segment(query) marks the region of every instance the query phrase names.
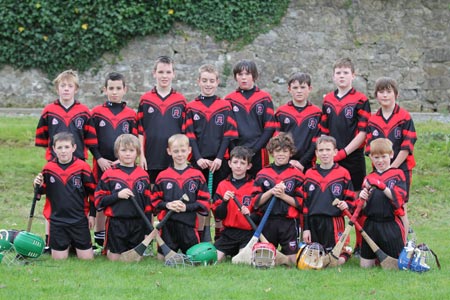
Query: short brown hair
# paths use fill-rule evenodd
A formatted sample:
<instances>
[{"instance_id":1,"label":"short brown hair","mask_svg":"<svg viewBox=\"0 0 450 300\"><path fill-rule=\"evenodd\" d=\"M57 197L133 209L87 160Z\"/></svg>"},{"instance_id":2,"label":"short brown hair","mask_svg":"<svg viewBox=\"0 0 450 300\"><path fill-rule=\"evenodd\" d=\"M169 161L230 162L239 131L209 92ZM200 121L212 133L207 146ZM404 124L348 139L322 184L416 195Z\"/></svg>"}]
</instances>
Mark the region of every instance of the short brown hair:
<instances>
[{"instance_id":1,"label":"short brown hair","mask_svg":"<svg viewBox=\"0 0 450 300\"><path fill-rule=\"evenodd\" d=\"M162 63L163 64L173 65L172 66L173 70L174 68L174 61L171 57L167 56L159 56L156 60L154 64L153 71L156 71L157 69L158 64Z\"/></svg>"},{"instance_id":2,"label":"short brown hair","mask_svg":"<svg viewBox=\"0 0 450 300\"><path fill-rule=\"evenodd\" d=\"M337 149L337 143L335 138L331 136L326 135L322 135L317 139L316 144L316 146L322 143L332 143L335 149Z\"/></svg>"},{"instance_id":3,"label":"short brown hair","mask_svg":"<svg viewBox=\"0 0 450 300\"><path fill-rule=\"evenodd\" d=\"M352 73L356 72L355 71L355 68L353 63L351 59L347 57L339 59L334 63L333 68L333 72L334 72L336 68L350 68Z\"/></svg>"},{"instance_id":4,"label":"short brown hair","mask_svg":"<svg viewBox=\"0 0 450 300\"><path fill-rule=\"evenodd\" d=\"M56 142L63 141L67 141L71 142L72 145L75 145L75 139L72 133L65 131L57 133L53 137L53 141L52 145L55 146L56 144Z\"/></svg>"},{"instance_id":5,"label":"short brown hair","mask_svg":"<svg viewBox=\"0 0 450 300\"><path fill-rule=\"evenodd\" d=\"M254 61L243 59L236 64L233 69L233 73L235 80L237 74L243 71L245 71L249 72L252 76L254 81L256 81L258 78L258 72L257 67Z\"/></svg>"},{"instance_id":6,"label":"short brown hair","mask_svg":"<svg viewBox=\"0 0 450 300\"><path fill-rule=\"evenodd\" d=\"M135 148L137 153L137 157L141 156L140 155L141 149L139 140L135 135L129 134L122 134L116 138L114 145L114 151L116 156L118 157L118 154L120 147L126 147Z\"/></svg>"},{"instance_id":7,"label":"short brown hair","mask_svg":"<svg viewBox=\"0 0 450 300\"><path fill-rule=\"evenodd\" d=\"M379 139L372 140L370 143L370 155L374 155L391 154L393 153L393 147L392 149L393 144L389 139L385 138L377 138Z\"/></svg>"},{"instance_id":8,"label":"short brown hair","mask_svg":"<svg viewBox=\"0 0 450 300\"><path fill-rule=\"evenodd\" d=\"M123 87L125 87L126 86L125 79L124 75L120 73L116 72L110 72L112 73L108 73L105 79L104 87L107 88L108 86L108 82L109 80L114 81L122 81Z\"/></svg>"},{"instance_id":9,"label":"short brown hair","mask_svg":"<svg viewBox=\"0 0 450 300\"><path fill-rule=\"evenodd\" d=\"M377 93L381 91L388 90L393 90L396 98L398 95L398 86L396 80L390 77L382 77L378 78L375 85L375 89L374 94L375 98L377 98Z\"/></svg>"},{"instance_id":10,"label":"short brown hair","mask_svg":"<svg viewBox=\"0 0 450 300\"><path fill-rule=\"evenodd\" d=\"M243 146L237 146L233 148L233 149L230 153L230 162L232 158L242 159L248 162L249 163L251 163L253 155L254 155L253 151L247 147Z\"/></svg>"},{"instance_id":11,"label":"short brown hair","mask_svg":"<svg viewBox=\"0 0 450 300\"><path fill-rule=\"evenodd\" d=\"M281 132L279 134L275 136L270 139L267 145L267 148L268 152L272 154L275 150L280 149L289 149L291 155L295 153L296 152L296 148L291 133Z\"/></svg>"},{"instance_id":12,"label":"short brown hair","mask_svg":"<svg viewBox=\"0 0 450 300\"><path fill-rule=\"evenodd\" d=\"M292 83L297 82L300 84L305 83L309 86L311 86L311 76L307 73L297 72L293 74L289 77L288 84L289 87Z\"/></svg>"},{"instance_id":13,"label":"short brown hair","mask_svg":"<svg viewBox=\"0 0 450 300\"><path fill-rule=\"evenodd\" d=\"M59 74L53 81L53 83L56 89L58 89L60 83L64 80L73 81L76 86L77 90L79 87L79 78L77 72L73 70L69 69L70 70L66 70Z\"/></svg>"}]
</instances>

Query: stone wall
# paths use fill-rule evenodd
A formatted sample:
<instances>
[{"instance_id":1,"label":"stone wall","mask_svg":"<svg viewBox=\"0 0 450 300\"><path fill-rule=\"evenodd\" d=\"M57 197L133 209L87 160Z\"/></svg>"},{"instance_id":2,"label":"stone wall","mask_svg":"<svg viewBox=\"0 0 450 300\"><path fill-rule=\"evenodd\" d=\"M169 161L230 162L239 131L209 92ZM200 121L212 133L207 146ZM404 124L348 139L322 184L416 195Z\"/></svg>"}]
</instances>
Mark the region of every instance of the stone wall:
<instances>
[{"instance_id":1,"label":"stone wall","mask_svg":"<svg viewBox=\"0 0 450 300\"><path fill-rule=\"evenodd\" d=\"M309 72L313 78L313 92L311 98L315 104L320 104L323 95L334 88L331 78L333 62L339 57L350 56L356 64L357 77L353 85L369 96L373 104L373 110L377 107L372 95L375 81L379 76L391 76L400 83L400 105L412 111L429 111L449 112L450 103L450 5L447 1L433 0L297 0L293 0L280 25L269 32L260 36L251 44L239 50L232 50L227 43L215 41L210 37L178 23L170 34L134 39L117 55L105 55L98 63L99 67L80 74L81 88L77 98L91 107L104 101L101 91L104 76L111 71L123 72L127 79L129 88L127 98L131 107L137 108L139 96L154 85L152 74L153 62L158 55L171 55L176 61L176 78L173 86L191 99L199 93L196 84L198 66L204 63L216 64L221 73L221 85L217 94L223 96L236 87L231 70L234 63L243 58L255 60L261 73L258 85L272 94L276 106L288 100L287 79L294 71ZM41 107L56 99L50 78L38 70L19 71L5 65L0 71L0 107Z\"/></svg>"}]
</instances>

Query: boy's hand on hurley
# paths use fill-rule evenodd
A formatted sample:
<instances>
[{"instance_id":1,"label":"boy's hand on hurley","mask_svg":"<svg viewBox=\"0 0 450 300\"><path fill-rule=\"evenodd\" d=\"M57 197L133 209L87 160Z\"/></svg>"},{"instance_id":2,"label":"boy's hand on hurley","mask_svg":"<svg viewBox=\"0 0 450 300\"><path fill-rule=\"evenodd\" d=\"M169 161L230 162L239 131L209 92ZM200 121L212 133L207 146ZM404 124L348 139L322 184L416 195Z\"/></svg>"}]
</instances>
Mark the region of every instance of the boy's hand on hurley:
<instances>
[{"instance_id":1,"label":"boy's hand on hurley","mask_svg":"<svg viewBox=\"0 0 450 300\"><path fill-rule=\"evenodd\" d=\"M33 186L36 187L40 187L42 185L43 181L43 177L42 173L39 173L35 178L33 182Z\"/></svg>"}]
</instances>

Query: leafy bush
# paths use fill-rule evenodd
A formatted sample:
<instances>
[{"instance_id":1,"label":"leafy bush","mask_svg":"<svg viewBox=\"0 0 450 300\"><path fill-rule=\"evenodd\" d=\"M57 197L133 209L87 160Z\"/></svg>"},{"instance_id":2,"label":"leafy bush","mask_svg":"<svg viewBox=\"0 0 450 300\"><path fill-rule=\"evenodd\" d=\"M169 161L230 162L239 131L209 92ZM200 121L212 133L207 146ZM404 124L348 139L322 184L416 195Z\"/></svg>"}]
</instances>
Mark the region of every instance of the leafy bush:
<instances>
[{"instance_id":1,"label":"leafy bush","mask_svg":"<svg viewBox=\"0 0 450 300\"><path fill-rule=\"evenodd\" d=\"M235 45L250 42L259 34L268 30L273 24L277 24L286 11L289 1L285 0L270 1L238 0L223 1L219 0L157 0L149 1L101 0L95 1L81 0L65 1L61 0L49 1L24 1L2 0L0 11L0 65L9 64L17 68L39 68L52 75L68 68L73 68L82 71L89 69L95 61L106 52L117 53L131 38L151 34L163 34L169 31L175 22L182 22L212 35L218 40L226 40Z\"/></svg>"}]
</instances>

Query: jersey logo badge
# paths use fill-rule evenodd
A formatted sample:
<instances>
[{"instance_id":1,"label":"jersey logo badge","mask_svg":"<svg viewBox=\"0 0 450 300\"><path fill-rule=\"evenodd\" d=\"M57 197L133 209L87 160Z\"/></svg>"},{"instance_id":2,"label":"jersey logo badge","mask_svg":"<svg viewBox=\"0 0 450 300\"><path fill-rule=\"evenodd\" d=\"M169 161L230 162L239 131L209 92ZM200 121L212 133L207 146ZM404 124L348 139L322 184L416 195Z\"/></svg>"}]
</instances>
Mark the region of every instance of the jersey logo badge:
<instances>
[{"instance_id":1,"label":"jersey logo badge","mask_svg":"<svg viewBox=\"0 0 450 300\"><path fill-rule=\"evenodd\" d=\"M315 186L311 184L309 187L309 191L311 192L315 190Z\"/></svg>"},{"instance_id":2,"label":"jersey logo badge","mask_svg":"<svg viewBox=\"0 0 450 300\"><path fill-rule=\"evenodd\" d=\"M338 196L342 194L342 191L343 189L341 184L336 184L338 183L334 184L333 184L331 188L332 189L332 193L334 196Z\"/></svg>"},{"instance_id":3,"label":"jersey logo badge","mask_svg":"<svg viewBox=\"0 0 450 300\"><path fill-rule=\"evenodd\" d=\"M120 190L122 187L120 183L116 183L114 189L116 190Z\"/></svg>"},{"instance_id":4,"label":"jersey logo badge","mask_svg":"<svg viewBox=\"0 0 450 300\"><path fill-rule=\"evenodd\" d=\"M294 250L298 248L298 245L296 241L290 241L289 244L289 248L292 250Z\"/></svg>"},{"instance_id":5,"label":"jersey logo badge","mask_svg":"<svg viewBox=\"0 0 450 300\"><path fill-rule=\"evenodd\" d=\"M344 111L344 114L345 118L349 119L353 118L354 111L353 107L346 107Z\"/></svg>"},{"instance_id":6,"label":"jersey logo badge","mask_svg":"<svg viewBox=\"0 0 450 300\"><path fill-rule=\"evenodd\" d=\"M169 182L168 184L167 182L166 188L167 190L171 190L173 188L173 184Z\"/></svg>"},{"instance_id":7,"label":"jersey logo badge","mask_svg":"<svg viewBox=\"0 0 450 300\"><path fill-rule=\"evenodd\" d=\"M197 190L197 186L195 182L194 181L190 181L189 184L189 192L193 193Z\"/></svg>"},{"instance_id":8,"label":"jersey logo badge","mask_svg":"<svg viewBox=\"0 0 450 300\"><path fill-rule=\"evenodd\" d=\"M387 182L387 186L390 187L388 188L392 190L395 186L396 182L396 180L390 180Z\"/></svg>"},{"instance_id":9,"label":"jersey logo badge","mask_svg":"<svg viewBox=\"0 0 450 300\"><path fill-rule=\"evenodd\" d=\"M251 196L244 196L242 199L242 204L245 206L249 206L251 203Z\"/></svg>"},{"instance_id":10,"label":"jersey logo badge","mask_svg":"<svg viewBox=\"0 0 450 300\"><path fill-rule=\"evenodd\" d=\"M329 114L331 113L331 109L329 106L326 110L326 113Z\"/></svg>"},{"instance_id":11,"label":"jersey logo badge","mask_svg":"<svg viewBox=\"0 0 450 300\"><path fill-rule=\"evenodd\" d=\"M259 115L263 115L264 110L264 106L262 104L258 104L255 106L256 110L256 114Z\"/></svg>"},{"instance_id":12,"label":"jersey logo badge","mask_svg":"<svg viewBox=\"0 0 450 300\"><path fill-rule=\"evenodd\" d=\"M290 124L291 122L289 118L285 118L284 120L284 124Z\"/></svg>"},{"instance_id":13,"label":"jersey logo badge","mask_svg":"<svg viewBox=\"0 0 450 300\"><path fill-rule=\"evenodd\" d=\"M233 106L233 111L235 112L239 112L239 107L235 106Z\"/></svg>"},{"instance_id":14,"label":"jersey logo badge","mask_svg":"<svg viewBox=\"0 0 450 300\"><path fill-rule=\"evenodd\" d=\"M402 132L400 128L398 127L396 127L394 131L394 135L396 139L401 139L402 135Z\"/></svg>"},{"instance_id":15,"label":"jersey logo badge","mask_svg":"<svg viewBox=\"0 0 450 300\"><path fill-rule=\"evenodd\" d=\"M294 185L293 181L287 181L285 184L286 188L285 186L285 191L290 192L292 192L294 189Z\"/></svg>"},{"instance_id":16,"label":"jersey logo badge","mask_svg":"<svg viewBox=\"0 0 450 300\"><path fill-rule=\"evenodd\" d=\"M122 125L122 132L124 133L128 133L130 132L129 128L129 124L128 122L124 122Z\"/></svg>"},{"instance_id":17,"label":"jersey logo badge","mask_svg":"<svg viewBox=\"0 0 450 300\"><path fill-rule=\"evenodd\" d=\"M80 117L75 119L75 124L76 128L81 129L83 128L84 123L84 119Z\"/></svg>"},{"instance_id":18,"label":"jersey logo badge","mask_svg":"<svg viewBox=\"0 0 450 300\"><path fill-rule=\"evenodd\" d=\"M144 183L142 181L138 181L135 186L136 189L138 193L142 194L144 190Z\"/></svg>"},{"instance_id":19,"label":"jersey logo badge","mask_svg":"<svg viewBox=\"0 0 450 300\"><path fill-rule=\"evenodd\" d=\"M200 120L200 116L197 114L195 114L193 118L196 122L197 121Z\"/></svg>"},{"instance_id":20,"label":"jersey logo badge","mask_svg":"<svg viewBox=\"0 0 450 300\"><path fill-rule=\"evenodd\" d=\"M263 183L264 186L266 187L270 187L270 182L267 180L266 179Z\"/></svg>"},{"instance_id":21,"label":"jersey logo badge","mask_svg":"<svg viewBox=\"0 0 450 300\"><path fill-rule=\"evenodd\" d=\"M55 118L53 118L52 123L52 125L58 125L59 123L57 119Z\"/></svg>"},{"instance_id":22,"label":"jersey logo badge","mask_svg":"<svg viewBox=\"0 0 450 300\"><path fill-rule=\"evenodd\" d=\"M106 125L106 124L104 120L101 120L99 124L100 127L105 127Z\"/></svg>"},{"instance_id":23,"label":"jersey logo badge","mask_svg":"<svg viewBox=\"0 0 450 300\"><path fill-rule=\"evenodd\" d=\"M175 107L173 108L172 109L172 116L174 119L178 119L181 118L182 113L180 108L179 107Z\"/></svg>"},{"instance_id":24,"label":"jersey logo badge","mask_svg":"<svg viewBox=\"0 0 450 300\"><path fill-rule=\"evenodd\" d=\"M215 117L215 124L219 126L223 126L224 125L224 121L225 117L223 114L217 114Z\"/></svg>"},{"instance_id":25,"label":"jersey logo badge","mask_svg":"<svg viewBox=\"0 0 450 300\"><path fill-rule=\"evenodd\" d=\"M317 123L318 123L316 119L314 118L310 118L308 121L308 128L311 129L315 129L317 127Z\"/></svg>"},{"instance_id":26,"label":"jersey logo badge","mask_svg":"<svg viewBox=\"0 0 450 300\"><path fill-rule=\"evenodd\" d=\"M378 137L380 134L378 130L374 130L373 132L373 136L376 137Z\"/></svg>"},{"instance_id":27,"label":"jersey logo badge","mask_svg":"<svg viewBox=\"0 0 450 300\"><path fill-rule=\"evenodd\" d=\"M81 188L82 184L81 184L82 182L80 177L78 176L76 176L72 178L74 187L79 188L77 189Z\"/></svg>"},{"instance_id":28,"label":"jersey logo badge","mask_svg":"<svg viewBox=\"0 0 450 300\"><path fill-rule=\"evenodd\" d=\"M151 114L151 113L155 113L153 112L155 111L153 107L149 106L151 107L149 107L147 112Z\"/></svg>"},{"instance_id":29,"label":"jersey logo badge","mask_svg":"<svg viewBox=\"0 0 450 300\"><path fill-rule=\"evenodd\" d=\"M55 178L52 176L50 176L50 179L49 179L51 183L55 183Z\"/></svg>"}]
</instances>

